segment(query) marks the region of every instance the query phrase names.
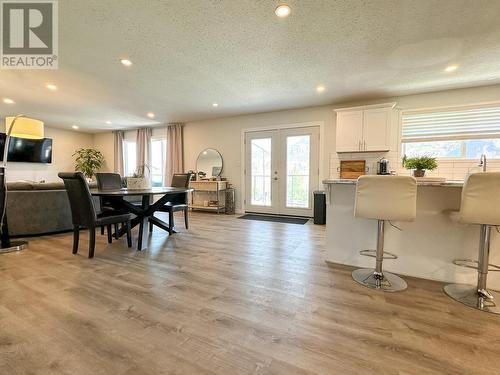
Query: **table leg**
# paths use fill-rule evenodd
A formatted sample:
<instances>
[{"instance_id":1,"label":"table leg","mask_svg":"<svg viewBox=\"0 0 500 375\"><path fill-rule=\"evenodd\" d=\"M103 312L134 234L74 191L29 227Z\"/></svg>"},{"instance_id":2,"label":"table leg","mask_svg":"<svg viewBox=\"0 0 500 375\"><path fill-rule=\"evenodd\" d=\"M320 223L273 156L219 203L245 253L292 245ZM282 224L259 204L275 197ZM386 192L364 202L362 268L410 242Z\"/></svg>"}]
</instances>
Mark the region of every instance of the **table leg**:
<instances>
[{"instance_id":1,"label":"table leg","mask_svg":"<svg viewBox=\"0 0 500 375\"><path fill-rule=\"evenodd\" d=\"M148 227L149 223L149 219L148 216L143 216L139 218L139 232L137 246L137 251L146 250L149 238L149 231ZM142 206L143 212L147 210L150 204L150 196L144 195L142 198Z\"/></svg>"}]
</instances>

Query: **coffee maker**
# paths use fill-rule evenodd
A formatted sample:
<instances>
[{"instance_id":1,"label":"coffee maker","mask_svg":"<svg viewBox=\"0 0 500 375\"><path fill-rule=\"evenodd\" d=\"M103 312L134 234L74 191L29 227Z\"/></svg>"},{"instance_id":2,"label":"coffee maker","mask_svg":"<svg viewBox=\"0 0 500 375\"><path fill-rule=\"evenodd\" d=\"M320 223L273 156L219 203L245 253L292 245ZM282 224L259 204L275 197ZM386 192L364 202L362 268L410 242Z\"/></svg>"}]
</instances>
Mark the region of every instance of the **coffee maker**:
<instances>
[{"instance_id":1,"label":"coffee maker","mask_svg":"<svg viewBox=\"0 0 500 375\"><path fill-rule=\"evenodd\" d=\"M377 175L388 175L390 174L389 167L389 160L385 159L386 158L381 158L377 163Z\"/></svg>"}]
</instances>

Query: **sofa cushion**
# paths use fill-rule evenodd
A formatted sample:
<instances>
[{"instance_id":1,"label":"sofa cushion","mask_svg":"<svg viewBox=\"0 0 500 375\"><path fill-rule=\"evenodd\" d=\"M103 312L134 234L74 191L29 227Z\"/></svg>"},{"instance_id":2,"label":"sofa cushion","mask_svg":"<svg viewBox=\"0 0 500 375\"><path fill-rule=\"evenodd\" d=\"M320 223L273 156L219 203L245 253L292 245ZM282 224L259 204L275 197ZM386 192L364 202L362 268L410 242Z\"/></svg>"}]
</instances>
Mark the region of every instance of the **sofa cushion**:
<instances>
[{"instance_id":1,"label":"sofa cushion","mask_svg":"<svg viewBox=\"0 0 500 375\"><path fill-rule=\"evenodd\" d=\"M34 183L33 185L33 189L36 190L65 190L65 187L63 182L49 182L45 183Z\"/></svg>"},{"instance_id":2,"label":"sofa cushion","mask_svg":"<svg viewBox=\"0 0 500 375\"><path fill-rule=\"evenodd\" d=\"M28 181L16 181L14 182L7 182L7 190L10 191L16 191L29 190L33 190L33 183Z\"/></svg>"}]
</instances>

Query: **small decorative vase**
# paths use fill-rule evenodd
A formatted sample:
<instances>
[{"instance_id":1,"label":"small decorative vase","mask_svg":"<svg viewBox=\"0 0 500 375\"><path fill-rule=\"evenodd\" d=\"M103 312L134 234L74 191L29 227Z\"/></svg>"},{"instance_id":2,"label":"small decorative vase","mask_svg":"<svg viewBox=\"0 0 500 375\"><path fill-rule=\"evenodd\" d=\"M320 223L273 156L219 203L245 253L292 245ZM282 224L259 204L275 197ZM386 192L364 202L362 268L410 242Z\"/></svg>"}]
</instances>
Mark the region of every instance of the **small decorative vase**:
<instances>
[{"instance_id":1,"label":"small decorative vase","mask_svg":"<svg viewBox=\"0 0 500 375\"><path fill-rule=\"evenodd\" d=\"M425 172L427 172L423 169L417 169L413 171L413 176L416 178L420 177L424 177L425 176Z\"/></svg>"},{"instance_id":2,"label":"small decorative vase","mask_svg":"<svg viewBox=\"0 0 500 375\"><path fill-rule=\"evenodd\" d=\"M134 190L140 190L147 189L151 188L151 185L149 179L142 177L137 178L135 177L127 177L126 179L127 189Z\"/></svg>"}]
</instances>

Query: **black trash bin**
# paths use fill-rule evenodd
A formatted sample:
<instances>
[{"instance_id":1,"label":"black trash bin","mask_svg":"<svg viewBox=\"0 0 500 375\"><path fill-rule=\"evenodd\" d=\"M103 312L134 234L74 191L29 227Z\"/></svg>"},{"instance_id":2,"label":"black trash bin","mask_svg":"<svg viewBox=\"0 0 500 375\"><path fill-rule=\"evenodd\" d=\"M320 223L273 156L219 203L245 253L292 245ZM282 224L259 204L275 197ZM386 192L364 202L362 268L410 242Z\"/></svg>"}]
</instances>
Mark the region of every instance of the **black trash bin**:
<instances>
[{"instance_id":1,"label":"black trash bin","mask_svg":"<svg viewBox=\"0 0 500 375\"><path fill-rule=\"evenodd\" d=\"M313 192L314 198L314 224L323 225L327 224L326 223L326 193L323 191L315 191Z\"/></svg>"}]
</instances>

